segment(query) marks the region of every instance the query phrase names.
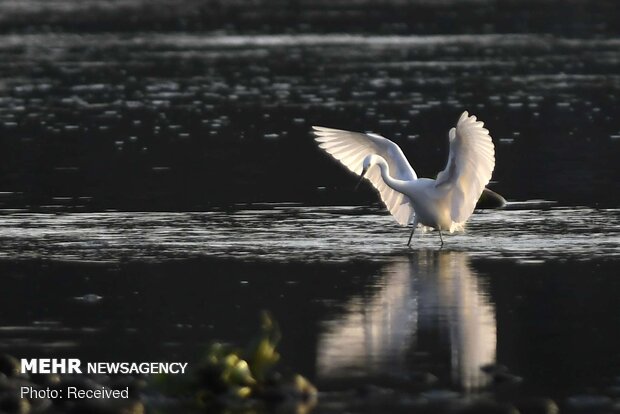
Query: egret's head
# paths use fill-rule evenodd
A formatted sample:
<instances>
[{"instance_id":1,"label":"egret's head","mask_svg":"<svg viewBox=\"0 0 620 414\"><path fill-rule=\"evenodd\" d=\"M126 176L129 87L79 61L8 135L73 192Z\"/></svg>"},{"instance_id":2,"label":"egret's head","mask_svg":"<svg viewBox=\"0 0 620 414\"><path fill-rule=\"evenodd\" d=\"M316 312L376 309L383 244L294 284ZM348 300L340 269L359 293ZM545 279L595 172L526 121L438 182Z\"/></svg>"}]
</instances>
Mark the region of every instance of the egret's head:
<instances>
[{"instance_id":1,"label":"egret's head","mask_svg":"<svg viewBox=\"0 0 620 414\"><path fill-rule=\"evenodd\" d=\"M377 162L376 155L372 154L366 156L363 160L362 165L362 170L361 177L364 177L367 172L368 172L369 168Z\"/></svg>"},{"instance_id":2,"label":"egret's head","mask_svg":"<svg viewBox=\"0 0 620 414\"><path fill-rule=\"evenodd\" d=\"M372 154L367 156L363 159L362 166L362 171L360 175L360 178L355 188L355 190L357 190L362 181L369 169L377 161L375 160L376 156Z\"/></svg>"}]
</instances>

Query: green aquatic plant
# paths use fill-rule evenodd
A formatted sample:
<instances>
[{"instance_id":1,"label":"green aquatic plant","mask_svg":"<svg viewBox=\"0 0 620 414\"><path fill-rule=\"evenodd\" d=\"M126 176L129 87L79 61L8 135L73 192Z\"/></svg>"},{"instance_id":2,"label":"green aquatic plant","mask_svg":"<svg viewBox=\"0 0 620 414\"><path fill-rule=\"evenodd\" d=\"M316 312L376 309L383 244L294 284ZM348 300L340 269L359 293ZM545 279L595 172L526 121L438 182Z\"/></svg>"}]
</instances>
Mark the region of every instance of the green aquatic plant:
<instances>
[{"instance_id":1,"label":"green aquatic plant","mask_svg":"<svg viewBox=\"0 0 620 414\"><path fill-rule=\"evenodd\" d=\"M241 347L215 342L208 346L195 371L195 375L188 381L181 383L168 376L160 378L160 384L170 393L186 396L190 395L199 407L207 407L215 405L237 409L250 409L257 405L271 403L291 403L301 405L301 411L307 411L314 405L317 395L317 390L307 379L298 374L284 376L275 369L281 357L276 349L281 337L279 326L268 312L262 312L260 316L260 332L251 339L246 347Z\"/></svg>"},{"instance_id":2,"label":"green aquatic plant","mask_svg":"<svg viewBox=\"0 0 620 414\"><path fill-rule=\"evenodd\" d=\"M269 371L279 360L280 356L276 351L276 347L281 338L280 330L278 325L272 318L268 312L261 312L261 330L258 336L251 341L246 351L246 353L251 371L259 381L264 381Z\"/></svg>"}]
</instances>

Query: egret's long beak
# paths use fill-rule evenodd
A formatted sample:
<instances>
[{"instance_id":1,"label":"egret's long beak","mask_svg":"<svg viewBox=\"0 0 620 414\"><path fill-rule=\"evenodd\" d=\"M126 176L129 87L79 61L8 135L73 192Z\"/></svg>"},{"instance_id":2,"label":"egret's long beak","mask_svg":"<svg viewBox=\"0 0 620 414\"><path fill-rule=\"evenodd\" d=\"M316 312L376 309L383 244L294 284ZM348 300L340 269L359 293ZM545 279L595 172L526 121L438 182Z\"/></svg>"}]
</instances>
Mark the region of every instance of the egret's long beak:
<instances>
[{"instance_id":1,"label":"egret's long beak","mask_svg":"<svg viewBox=\"0 0 620 414\"><path fill-rule=\"evenodd\" d=\"M368 170L367 169L363 169L362 174L361 172L360 178L354 189L354 191L357 191L365 176Z\"/></svg>"}]
</instances>

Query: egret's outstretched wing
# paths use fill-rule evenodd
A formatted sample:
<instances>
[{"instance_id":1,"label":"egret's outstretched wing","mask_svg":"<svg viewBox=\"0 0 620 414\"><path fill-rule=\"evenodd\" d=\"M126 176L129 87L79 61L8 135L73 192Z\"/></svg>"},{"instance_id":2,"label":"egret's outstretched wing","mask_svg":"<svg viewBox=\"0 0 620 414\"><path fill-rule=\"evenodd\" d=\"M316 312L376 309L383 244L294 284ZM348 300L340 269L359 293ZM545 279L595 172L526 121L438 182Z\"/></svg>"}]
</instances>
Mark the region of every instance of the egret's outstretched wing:
<instances>
[{"instance_id":1,"label":"egret's outstretched wing","mask_svg":"<svg viewBox=\"0 0 620 414\"><path fill-rule=\"evenodd\" d=\"M472 213L486 185L490 181L495 164L494 146L488 130L483 127L483 122L477 121L475 116L468 116L468 112L464 112L458 120L456 128L452 128L449 132L450 149L447 167L437 176L436 187L448 186L452 192L451 205L451 218L454 223L464 223Z\"/></svg>"},{"instance_id":2,"label":"egret's outstretched wing","mask_svg":"<svg viewBox=\"0 0 620 414\"><path fill-rule=\"evenodd\" d=\"M388 139L378 135L369 133L368 134L314 126L315 139L321 148L358 176L362 171L362 164L365 157L372 154L380 155L387 161L390 171L390 175L394 178L402 180L415 180L417 176L398 145ZM413 207L408 197L388 187L383 180L378 166L374 166L364 175L378 191L384 204L399 224L404 225L409 224L413 216Z\"/></svg>"}]
</instances>

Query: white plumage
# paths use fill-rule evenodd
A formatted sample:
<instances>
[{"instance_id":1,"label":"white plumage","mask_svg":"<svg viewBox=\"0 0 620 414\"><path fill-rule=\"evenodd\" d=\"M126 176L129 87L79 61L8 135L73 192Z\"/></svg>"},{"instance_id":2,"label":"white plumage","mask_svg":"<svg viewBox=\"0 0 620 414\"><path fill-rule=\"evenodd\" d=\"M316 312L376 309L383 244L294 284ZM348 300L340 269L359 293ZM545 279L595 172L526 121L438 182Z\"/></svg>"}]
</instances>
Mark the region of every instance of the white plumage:
<instances>
[{"instance_id":1,"label":"white plumage","mask_svg":"<svg viewBox=\"0 0 620 414\"><path fill-rule=\"evenodd\" d=\"M437 175L436 187L445 186L451 190L451 217L454 222L463 224L473 212L476 204L486 186L490 181L495 164L494 146L488 130L483 128L484 123L476 120L475 116L468 117L468 113L464 111L457 123L457 127L450 130L449 135L450 148L448 161L445 169Z\"/></svg>"},{"instance_id":2,"label":"white plumage","mask_svg":"<svg viewBox=\"0 0 620 414\"><path fill-rule=\"evenodd\" d=\"M436 180L425 178L419 179L398 145L386 138L372 133L360 133L321 127L313 127L316 140L321 148L356 174L361 174L376 188L388 210L399 224L407 225L413 222L413 231L420 224L438 229L451 231L461 229L466 221L473 212L477 202L489 181L495 165L494 146L488 130L483 127L483 123L464 112L459 119L456 126L449 131L450 150L447 164Z\"/></svg>"},{"instance_id":3,"label":"white plumage","mask_svg":"<svg viewBox=\"0 0 620 414\"><path fill-rule=\"evenodd\" d=\"M405 157L399 146L387 138L371 133L366 134L322 127L313 127L319 147L324 150L354 173L360 175L363 169L363 160L368 156L373 154L382 156L386 161L394 178L401 180L416 180L417 176ZM378 191L384 204L399 224L408 226L413 214L413 207L407 196L389 187L382 178L379 167L373 167L368 170L366 177Z\"/></svg>"}]
</instances>

